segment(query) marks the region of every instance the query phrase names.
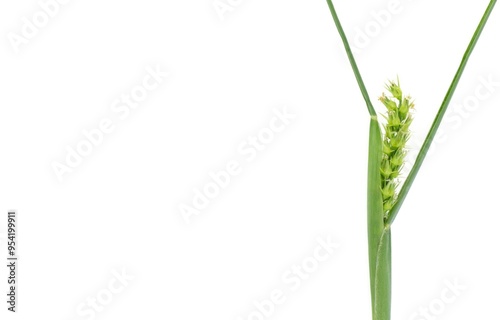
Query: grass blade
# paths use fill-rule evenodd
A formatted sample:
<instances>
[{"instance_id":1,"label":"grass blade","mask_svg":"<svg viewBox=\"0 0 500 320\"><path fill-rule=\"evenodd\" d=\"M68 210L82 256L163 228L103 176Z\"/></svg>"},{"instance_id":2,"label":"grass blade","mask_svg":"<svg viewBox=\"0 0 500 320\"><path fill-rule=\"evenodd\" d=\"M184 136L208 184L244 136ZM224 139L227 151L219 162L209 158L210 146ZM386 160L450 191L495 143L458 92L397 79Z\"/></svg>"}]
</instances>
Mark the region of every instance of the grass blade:
<instances>
[{"instance_id":1,"label":"grass blade","mask_svg":"<svg viewBox=\"0 0 500 320\"><path fill-rule=\"evenodd\" d=\"M387 225L391 225L395 219L407 195L422 164L433 141L435 135L439 127L458 84L468 61L483 30L496 3L496 0L491 0L473 36L464 54L463 58L438 112L423 144L418 154L414 164L399 193L398 200L389 213L386 223Z\"/></svg>"},{"instance_id":2,"label":"grass blade","mask_svg":"<svg viewBox=\"0 0 500 320\"><path fill-rule=\"evenodd\" d=\"M369 114L372 116L376 116L375 110L372 104L360 73L353 55L348 41L335 9L331 0L327 0L332 16L345 48L347 54L354 73L356 79L368 109Z\"/></svg>"}]
</instances>

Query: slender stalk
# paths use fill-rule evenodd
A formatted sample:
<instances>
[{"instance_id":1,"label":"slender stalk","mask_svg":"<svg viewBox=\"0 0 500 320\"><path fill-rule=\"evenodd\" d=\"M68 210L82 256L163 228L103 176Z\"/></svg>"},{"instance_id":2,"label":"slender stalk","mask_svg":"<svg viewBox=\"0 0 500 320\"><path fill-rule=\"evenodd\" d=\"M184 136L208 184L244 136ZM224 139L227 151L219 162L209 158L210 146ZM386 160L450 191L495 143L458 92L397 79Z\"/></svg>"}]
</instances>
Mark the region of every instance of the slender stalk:
<instances>
[{"instance_id":1,"label":"slender stalk","mask_svg":"<svg viewBox=\"0 0 500 320\"><path fill-rule=\"evenodd\" d=\"M447 92L440 108L436 116L425 140L418 154L414 164L399 193L398 199L394 206L389 213L386 221L386 225L391 225L395 219L412 185L425 158L447 109L468 61L496 3L496 0L491 0L468 46L463 56L463 58L451 84Z\"/></svg>"}]
</instances>

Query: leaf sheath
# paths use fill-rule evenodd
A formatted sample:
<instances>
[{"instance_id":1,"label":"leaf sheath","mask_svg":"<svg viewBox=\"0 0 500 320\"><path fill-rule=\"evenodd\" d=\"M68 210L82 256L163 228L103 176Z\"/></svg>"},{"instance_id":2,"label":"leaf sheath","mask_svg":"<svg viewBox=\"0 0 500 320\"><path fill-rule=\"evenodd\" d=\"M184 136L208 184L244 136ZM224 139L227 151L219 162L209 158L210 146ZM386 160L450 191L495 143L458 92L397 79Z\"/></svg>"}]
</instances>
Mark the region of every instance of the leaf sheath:
<instances>
[{"instance_id":1,"label":"leaf sheath","mask_svg":"<svg viewBox=\"0 0 500 320\"><path fill-rule=\"evenodd\" d=\"M391 241L390 228L385 226L384 219L383 199L380 190L381 180L380 169L380 165L382 157L382 137L379 123L376 117L371 117L370 125L369 138L367 199L368 237L371 297L372 305L372 320L390 320L391 298Z\"/></svg>"}]
</instances>

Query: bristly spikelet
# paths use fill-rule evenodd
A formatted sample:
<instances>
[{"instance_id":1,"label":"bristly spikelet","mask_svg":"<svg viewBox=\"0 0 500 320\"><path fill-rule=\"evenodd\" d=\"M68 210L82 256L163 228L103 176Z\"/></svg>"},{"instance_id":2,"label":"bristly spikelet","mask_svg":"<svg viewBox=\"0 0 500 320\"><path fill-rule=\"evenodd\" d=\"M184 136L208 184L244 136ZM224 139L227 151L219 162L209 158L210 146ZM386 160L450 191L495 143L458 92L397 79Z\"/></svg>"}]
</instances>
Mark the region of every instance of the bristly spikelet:
<instances>
[{"instance_id":1,"label":"bristly spikelet","mask_svg":"<svg viewBox=\"0 0 500 320\"><path fill-rule=\"evenodd\" d=\"M383 148L383 152L380 170L381 176L381 192L383 199L383 208L386 216L394 205L397 199L397 189L399 182L399 177L405 161L405 157L407 152L406 145L410 135L409 127L413 119L412 118L411 109L415 106L410 96L404 96L400 87L398 79L398 83L390 81L387 85L386 88L390 96L383 94L379 99L387 109L387 113L383 116L386 120L384 127Z\"/></svg>"}]
</instances>

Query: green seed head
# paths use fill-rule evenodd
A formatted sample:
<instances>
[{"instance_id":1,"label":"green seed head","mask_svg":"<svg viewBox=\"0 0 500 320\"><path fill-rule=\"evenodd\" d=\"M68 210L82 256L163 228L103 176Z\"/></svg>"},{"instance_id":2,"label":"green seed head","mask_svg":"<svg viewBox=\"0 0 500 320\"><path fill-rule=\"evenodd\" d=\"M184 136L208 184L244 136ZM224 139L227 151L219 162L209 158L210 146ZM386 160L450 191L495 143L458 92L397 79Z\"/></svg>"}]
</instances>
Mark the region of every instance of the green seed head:
<instances>
[{"instance_id":1,"label":"green seed head","mask_svg":"<svg viewBox=\"0 0 500 320\"><path fill-rule=\"evenodd\" d=\"M413 120L411 112L414 106L413 102L409 96L404 97L398 82L389 82L386 86L389 95L383 94L379 99L386 108L387 112L383 117L386 121L384 128L384 136L382 148L383 155L380 168L381 178L381 186L380 188L383 199L383 206L386 216L397 201L397 187L400 181L398 179L405 162L406 148L406 144L410 136L410 132L409 127Z\"/></svg>"}]
</instances>

